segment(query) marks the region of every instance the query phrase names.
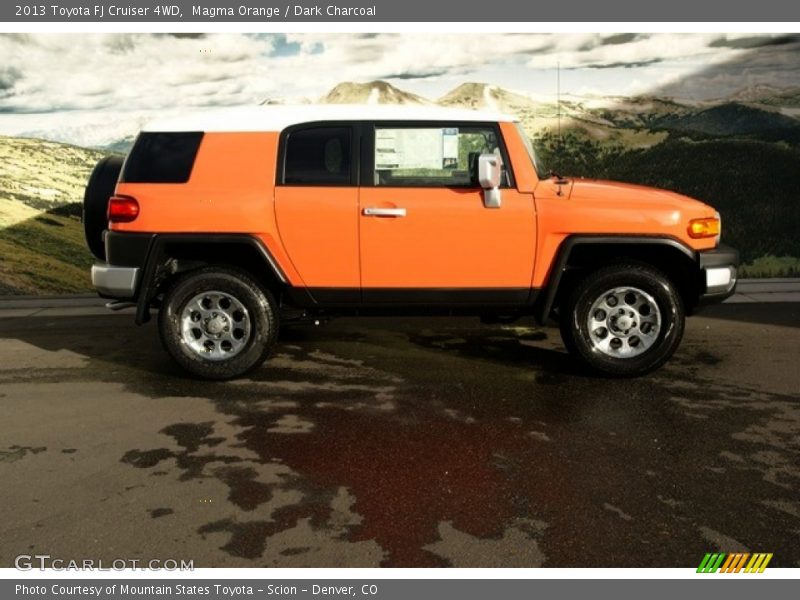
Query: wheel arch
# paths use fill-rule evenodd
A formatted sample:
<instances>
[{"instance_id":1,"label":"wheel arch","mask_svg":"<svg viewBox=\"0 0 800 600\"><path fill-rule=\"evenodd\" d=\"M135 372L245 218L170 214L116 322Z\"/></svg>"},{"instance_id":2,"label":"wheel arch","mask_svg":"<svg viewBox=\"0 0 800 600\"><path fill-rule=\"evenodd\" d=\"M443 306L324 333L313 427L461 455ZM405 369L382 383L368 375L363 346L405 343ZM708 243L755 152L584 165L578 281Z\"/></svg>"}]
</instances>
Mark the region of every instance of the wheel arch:
<instances>
[{"instance_id":1,"label":"wheel arch","mask_svg":"<svg viewBox=\"0 0 800 600\"><path fill-rule=\"evenodd\" d=\"M594 269L621 260L635 261L653 266L665 273L677 288L688 314L697 303L701 287L700 274L697 264L697 253L679 240L669 237L610 235L603 236L583 235L573 235L565 239L559 248L549 274L547 283L534 308L534 317L541 323L545 322L564 297L565 293L577 283L582 276Z\"/></svg>"},{"instance_id":2,"label":"wheel arch","mask_svg":"<svg viewBox=\"0 0 800 600\"><path fill-rule=\"evenodd\" d=\"M149 308L154 298L159 295L176 275L212 264L227 265L247 271L279 299L281 293L289 284L287 276L267 247L260 239L244 234L159 234L154 237L147 254L137 295L136 324L146 323L150 319Z\"/></svg>"}]
</instances>

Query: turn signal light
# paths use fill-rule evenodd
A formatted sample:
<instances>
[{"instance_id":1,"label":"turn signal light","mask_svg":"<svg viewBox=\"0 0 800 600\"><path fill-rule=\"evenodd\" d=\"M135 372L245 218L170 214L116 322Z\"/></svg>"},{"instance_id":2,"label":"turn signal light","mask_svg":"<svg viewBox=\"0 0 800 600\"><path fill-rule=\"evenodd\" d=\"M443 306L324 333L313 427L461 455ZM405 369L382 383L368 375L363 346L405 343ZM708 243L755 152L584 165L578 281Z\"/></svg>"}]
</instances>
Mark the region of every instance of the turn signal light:
<instances>
[{"instance_id":1,"label":"turn signal light","mask_svg":"<svg viewBox=\"0 0 800 600\"><path fill-rule=\"evenodd\" d=\"M118 223L135 221L139 214L139 204L135 198L127 196L113 196L109 199L107 216L109 221Z\"/></svg>"},{"instance_id":2,"label":"turn signal light","mask_svg":"<svg viewBox=\"0 0 800 600\"><path fill-rule=\"evenodd\" d=\"M689 222L688 231L688 235L692 238L708 238L720 235L720 219L717 217L710 217L706 218L694 219Z\"/></svg>"}]
</instances>

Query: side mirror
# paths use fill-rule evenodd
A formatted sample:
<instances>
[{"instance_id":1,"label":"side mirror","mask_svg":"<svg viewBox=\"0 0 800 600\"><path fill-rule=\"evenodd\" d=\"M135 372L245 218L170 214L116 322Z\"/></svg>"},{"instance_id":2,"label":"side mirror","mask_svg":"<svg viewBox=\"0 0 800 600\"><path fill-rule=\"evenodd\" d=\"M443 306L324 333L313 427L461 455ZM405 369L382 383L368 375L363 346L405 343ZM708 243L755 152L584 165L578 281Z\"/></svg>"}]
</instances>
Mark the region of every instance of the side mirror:
<instances>
[{"instance_id":1,"label":"side mirror","mask_svg":"<svg viewBox=\"0 0 800 600\"><path fill-rule=\"evenodd\" d=\"M491 153L485 153L478 156L478 181L483 190L484 206L487 208L499 208L501 205L501 192L499 188L502 180L502 169L503 165L502 158L499 154Z\"/></svg>"}]
</instances>

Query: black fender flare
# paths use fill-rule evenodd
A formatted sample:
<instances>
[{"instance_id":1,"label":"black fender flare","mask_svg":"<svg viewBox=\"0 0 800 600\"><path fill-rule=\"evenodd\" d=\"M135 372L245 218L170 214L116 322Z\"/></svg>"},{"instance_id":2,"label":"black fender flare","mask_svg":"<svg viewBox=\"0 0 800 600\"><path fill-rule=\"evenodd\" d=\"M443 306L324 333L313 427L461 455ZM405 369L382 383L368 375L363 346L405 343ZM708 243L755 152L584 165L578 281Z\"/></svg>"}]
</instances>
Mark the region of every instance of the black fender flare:
<instances>
[{"instance_id":1,"label":"black fender flare","mask_svg":"<svg viewBox=\"0 0 800 600\"><path fill-rule=\"evenodd\" d=\"M158 290L158 284L157 277L159 269L169 257L165 252L165 246L179 244L224 245L242 245L254 248L263 259L268 269L281 285L289 285L288 278L263 241L249 234L219 234L193 233L189 234L178 233L174 234L155 234L151 241L142 270L141 278L138 284L135 323L140 325L150 320L150 305Z\"/></svg>"},{"instance_id":2,"label":"black fender flare","mask_svg":"<svg viewBox=\"0 0 800 600\"><path fill-rule=\"evenodd\" d=\"M568 236L560 245L548 276L547 283L543 291L539 296L534 312L535 319L541 324L545 323L553 307L560 283L568 264L571 253L577 246L588 245L600 245L663 246L674 248L696 263L697 259L697 252L680 241L671 237L616 235L586 235L579 234Z\"/></svg>"}]
</instances>

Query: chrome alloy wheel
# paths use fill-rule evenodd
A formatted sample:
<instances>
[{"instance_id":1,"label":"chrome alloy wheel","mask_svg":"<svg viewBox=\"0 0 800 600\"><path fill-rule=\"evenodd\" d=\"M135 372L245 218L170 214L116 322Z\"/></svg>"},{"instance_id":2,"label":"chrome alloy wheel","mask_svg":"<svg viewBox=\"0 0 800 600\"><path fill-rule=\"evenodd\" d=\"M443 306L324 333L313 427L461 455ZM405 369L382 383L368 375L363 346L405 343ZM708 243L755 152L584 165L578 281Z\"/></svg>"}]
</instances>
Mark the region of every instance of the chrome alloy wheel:
<instances>
[{"instance_id":1,"label":"chrome alloy wheel","mask_svg":"<svg viewBox=\"0 0 800 600\"><path fill-rule=\"evenodd\" d=\"M219 291L208 291L196 295L187 302L181 313L181 333L183 343L195 353L205 359L215 361L225 360L235 356L245 348L252 332L250 315L244 305L232 295Z\"/></svg>"},{"instance_id":2,"label":"chrome alloy wheel","mask_svg":"<svg viewBox=\"0 0 800 600\"><path fill-rule=\"evenodd\" d=\"M661 330L662 322L660 310L654 298L640 289L631 287L616 287L601 294L592 304L587 317L587 329L593 350L614 358L631 358L641 355L655 343Z\"/></svg>"}]
</instances>

